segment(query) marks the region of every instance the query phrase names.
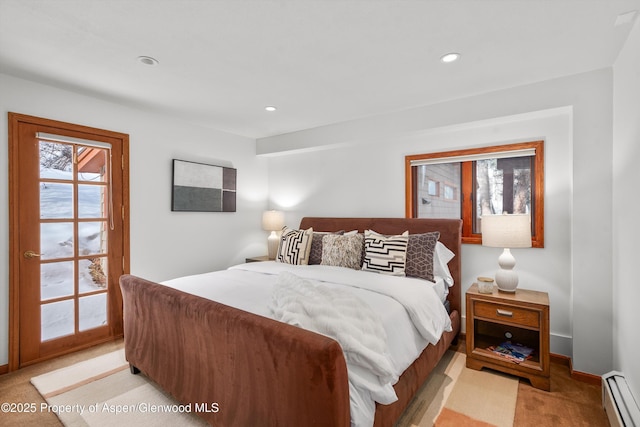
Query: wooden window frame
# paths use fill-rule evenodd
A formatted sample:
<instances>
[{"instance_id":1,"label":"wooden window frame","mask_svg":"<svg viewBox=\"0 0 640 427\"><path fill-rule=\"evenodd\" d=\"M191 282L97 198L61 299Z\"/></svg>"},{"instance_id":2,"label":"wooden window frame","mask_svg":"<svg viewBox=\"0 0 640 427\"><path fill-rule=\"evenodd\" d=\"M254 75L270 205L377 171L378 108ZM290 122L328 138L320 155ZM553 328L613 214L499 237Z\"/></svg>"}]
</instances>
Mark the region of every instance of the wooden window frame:
<instances>
[{"instance_id":1,"label":"wooden window frame","mask_svg":"<svg viewBox=\"0 0 640 427\"><path fill-rule=\"evenodd\" d=\"M533 162L534 174L532 193L534 200L534 206L532 214L532 247L544 248L544 140L534 141L470 149L411 155L405 156L405 217L410 218L416 218L417 207L416 203L417 187L417 167L412 167L412 162L431 159L468 156L482 154L498 153L517 150L530 149L535 149L535 154ZM462 161L461 166L461 217L463 221L462 243L475 244L482 244L482 234L473 233L473 205L474 201L473 182L473 161Z\"/></svg>"}]
</instances>

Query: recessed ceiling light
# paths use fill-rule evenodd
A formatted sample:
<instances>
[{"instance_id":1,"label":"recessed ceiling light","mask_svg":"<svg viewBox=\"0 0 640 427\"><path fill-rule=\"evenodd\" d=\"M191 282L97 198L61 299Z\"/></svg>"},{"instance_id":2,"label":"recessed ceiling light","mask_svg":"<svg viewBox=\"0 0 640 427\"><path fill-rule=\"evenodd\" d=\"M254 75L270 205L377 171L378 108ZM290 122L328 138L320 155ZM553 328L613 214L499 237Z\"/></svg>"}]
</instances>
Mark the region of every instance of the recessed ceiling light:
<instances>
[{"instance_id":1,"label":"recessed ceiling light","mask_svg":"<svg viewBox=\"0 0 640 427\"><path fill-rule=\"evenodd\" d=\"M457 53L451 52L453 53L448 53L444 55L440 58L441 61L445 63L450 63L455 61L459 59L461 55L458 53Z\"/></svg>"},{"instance_id":2,"label":"recessed ceiling light","mask_svg":"<svg viewBox=\"0 0 640 427\"><path fill-rule=\"evenodd\" d=\"M148 66L157 66L159 63L160 62L156 59L152 57L146 56L140 56L137 58L140 63L141 63Z\"/></svg>"},{"instance_id":3,"label":"recessed ceiling light","mask_svg":"<svg viewBox=\"0 0 640 427\"><path fill-rule=\"evenodd\" d=\"M273 112L277 110L278 109L274 106L266 106L265 109L266 111Z\"/></svg>"}]
</instances>

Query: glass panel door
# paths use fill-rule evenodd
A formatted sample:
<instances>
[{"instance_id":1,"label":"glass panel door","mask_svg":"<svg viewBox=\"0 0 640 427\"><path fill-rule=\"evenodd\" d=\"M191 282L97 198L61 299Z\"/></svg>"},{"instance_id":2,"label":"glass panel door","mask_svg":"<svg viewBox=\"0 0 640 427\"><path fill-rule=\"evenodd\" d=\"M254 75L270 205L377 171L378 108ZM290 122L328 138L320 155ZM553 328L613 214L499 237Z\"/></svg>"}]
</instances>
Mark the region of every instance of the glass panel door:
<instances>
[{"instance_id":1,"label":"glass panel door","mask_svg":"<svg viewBox=\"0 0 640 427\"><path fill-rule=\"evenodd\" d=\"M40 341L44 342L108 325L108 297L107 274L109 267L109 176L108 149L39 139L39 166L40 254L34 254L40 261Z\"/></svg>"},{"instance_id":2,"label":"glass panel door","mask_svg":"<svg viewBox=\"0 0 640 427\"><path fill-rule=\"evenodd\" d=\"M101 129L13 113L9 113L9 283L9 371L123 336L123 305L118 281L121 275L129 272L128 159L128 135ZM112 168L112 158L117 167Z\"/></svg>"}]
</instances>

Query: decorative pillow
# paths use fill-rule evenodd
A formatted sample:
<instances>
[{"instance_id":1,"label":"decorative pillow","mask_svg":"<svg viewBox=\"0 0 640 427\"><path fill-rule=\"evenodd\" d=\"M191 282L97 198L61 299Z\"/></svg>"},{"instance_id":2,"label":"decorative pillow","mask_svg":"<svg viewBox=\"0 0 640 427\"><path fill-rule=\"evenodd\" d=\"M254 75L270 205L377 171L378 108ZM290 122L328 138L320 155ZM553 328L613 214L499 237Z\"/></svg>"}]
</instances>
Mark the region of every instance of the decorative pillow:
<instances>
[{"instance_id":1,"label":"decorative pillow","mask_svg":"<svg viewBox=\"0 0 640 427\"><path fill-rule=\"evenodd\" d=\"M363 242L363 234L354 234L352 235L327 235L323 236L321 265L337 266L350 268L358 270L361 268L361 261Z\"/></svg>"},{"instance_id":2,"label":"decorative pillow","mask_svg":"<svg viewBox=\"0 0 640 427\"><path fill-rule=\"evenodd\" d=\"M323 237L326 235L340 235L345 234L343 230L335 232L313 232L312 242L309 257L309 265L321 264L322 259L323 245Z\"/></svg>"},{"instance_id":3,"label":"decorative pillow","mask_svg":"<svg viewBox=\"0 0 640 427\"><path fill-rule=\"evenodd\" d=\"M309 257L313 233L312 227L306 230L299 230L291 229L285 226L283 228L276 257L276 261L289 264L300 265L308 265Z\"/></svg>"},{"instance_id":4,"label":"decorative pillow","mask_svg":"<svg viewBox=\"0 0 640 427\"><path fill-rule=\"evenodd\" d=\"M438 231L421 234L413 234L409 235L406 256L406 265L405 270L406 276L419 278L434 282L434 256L435 248L440 235Z\"/></svg>"},{"instance_id":5,"label":"decorative pillow","mask_svg":"<svg viewBox=\"0 0 640 427\"><path fill-rule=\"evenodd\" d=\"M385 236L370 230L365 230L364 239L365 257L363 263L362 270L371 271L386 274L400 276L405 276L406 254L409 236L407 230L401 235L389 236Z\"/></svg>"}]
</instances>

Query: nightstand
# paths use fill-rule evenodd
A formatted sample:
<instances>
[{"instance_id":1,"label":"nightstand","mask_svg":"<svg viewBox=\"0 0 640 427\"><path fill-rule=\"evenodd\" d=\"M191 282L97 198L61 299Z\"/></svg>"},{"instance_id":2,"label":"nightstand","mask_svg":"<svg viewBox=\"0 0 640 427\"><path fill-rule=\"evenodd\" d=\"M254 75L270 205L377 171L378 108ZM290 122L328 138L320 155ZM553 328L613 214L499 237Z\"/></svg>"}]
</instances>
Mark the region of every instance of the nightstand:
<instances>
[{"instance_id":1,"label":"nightstand","mask_svg":"<svg viewBox=\"0 0 640 427\"><path fill-rule=\"evenodd\" d=\"M466 347L467 355L466 364L468 368L479 370L485 367L529 379L533 387L550 391L549 322L549 299L547 293L518 288L514 293L499 292L495 286L492 294L479 293L475 282L466 293ZM495 353L487 348L498 345L508 340L534 349L532 357L521 362L517 363Z\"/></svg>"},{"instance_id":2,"label":"nightstand","mask_svg":"<svg viewBox=\"0 0 640 427\"><path fill-rule=\"evenodd\" d=\"M247 263L253 262L257 262L270 261L270 260L267 254L263 256L259 256L246 258L245 261Z\"/></svg>"}]
</instances>

